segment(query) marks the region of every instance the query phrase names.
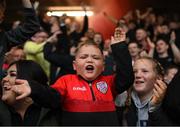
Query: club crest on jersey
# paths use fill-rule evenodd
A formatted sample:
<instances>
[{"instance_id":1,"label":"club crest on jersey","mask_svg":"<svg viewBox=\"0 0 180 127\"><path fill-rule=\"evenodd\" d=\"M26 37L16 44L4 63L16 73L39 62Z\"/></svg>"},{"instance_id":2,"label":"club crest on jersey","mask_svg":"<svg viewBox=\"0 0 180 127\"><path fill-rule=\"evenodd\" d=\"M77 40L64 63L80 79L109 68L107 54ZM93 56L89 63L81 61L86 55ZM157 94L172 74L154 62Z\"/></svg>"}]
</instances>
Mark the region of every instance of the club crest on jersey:
<instances>
[{"instance_id":1,"label":"club crest on jersey","mask_svg":"<svg viewBox=\"0 0 180 127\"><path fill-rule=\"evenodd\" d=\"M106 82L102 81L100 82L99 82L96 84L97 88L101 93L105 94L107 92L108 88L108 86Z\"/></svg>"}]
</instances>

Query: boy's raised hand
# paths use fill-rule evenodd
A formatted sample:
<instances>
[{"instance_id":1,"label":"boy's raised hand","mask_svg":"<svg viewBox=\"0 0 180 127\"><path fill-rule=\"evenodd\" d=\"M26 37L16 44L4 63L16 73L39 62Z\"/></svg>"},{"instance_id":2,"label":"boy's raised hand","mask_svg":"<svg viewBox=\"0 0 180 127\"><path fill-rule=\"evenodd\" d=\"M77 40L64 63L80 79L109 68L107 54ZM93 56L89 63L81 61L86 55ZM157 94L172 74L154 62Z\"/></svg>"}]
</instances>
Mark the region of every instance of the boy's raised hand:
<instances>
[{"instance_id":1,"label":"boy's raised hand","mask_svg":"<svg viewBox=\"0 0 180 127\"><path fill-rule=\"evenodd\" d=\"M126 41L126 33L124 29L120 27L118 27L115 29L114 36L111 36L111 44L114 44Z\"/></svg>"}]
</instances>

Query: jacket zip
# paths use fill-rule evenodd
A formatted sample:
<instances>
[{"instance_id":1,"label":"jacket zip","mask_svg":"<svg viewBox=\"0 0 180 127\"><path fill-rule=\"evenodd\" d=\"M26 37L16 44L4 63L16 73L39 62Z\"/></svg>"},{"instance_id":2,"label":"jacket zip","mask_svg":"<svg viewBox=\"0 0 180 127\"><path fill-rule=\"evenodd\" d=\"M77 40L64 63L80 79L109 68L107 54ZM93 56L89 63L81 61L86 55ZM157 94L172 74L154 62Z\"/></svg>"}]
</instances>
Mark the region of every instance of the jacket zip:
<instances>
[{"instance_id":1,"label":"jacket zip","mask_svg":"<svg viewBox=\"0 0 180 127\"><path fill-rule=\"evenodd\" d=\"M92 87L92 83L89 83L90 88L93 100L94 101L95 101L95 97Z\"/></svg>"}]
</instances>

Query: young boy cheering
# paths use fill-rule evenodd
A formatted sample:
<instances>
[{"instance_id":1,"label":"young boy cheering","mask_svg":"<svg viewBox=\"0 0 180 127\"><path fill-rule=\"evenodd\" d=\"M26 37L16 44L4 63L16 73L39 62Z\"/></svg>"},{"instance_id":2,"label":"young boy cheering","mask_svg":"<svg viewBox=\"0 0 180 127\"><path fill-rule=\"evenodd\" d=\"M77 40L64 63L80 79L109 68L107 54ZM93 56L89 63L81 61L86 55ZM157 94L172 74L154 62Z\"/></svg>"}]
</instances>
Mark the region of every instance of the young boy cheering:
<instances>
[{"instance_id":1,"label":"young boy cheering","mask_svg":"<svg viewBox=\"0 0 180 127\"><path fill-rule=\"evenodd\" d=\"M116 93L116 89L118 92L122 92L130 87L131 84L133 84L133 75L131 62L131 58L128 51L126 42L124 42L125 38L125 32L120 28L116 28L114 37L112 37L112 48L113 54L117 63L117 71L116 75L108 76L102 76L101 74L104 68L104 60L103 55L99 47L95 43L89 42L80 43L77 48L74 63L73 61L73 66L77 73L78 74L74 74L66 75L60 78L50 87L45 87L42 85L34 85L33 81L27 81L19 79L16 80L17 85L14 86L14 90L18 95L17 100L30 95L35 102L45 107L56 108L62 107L62 124L65 125L118 125L115 107L114 102L114 96ZM123 70L126 69L126 71Z\"/></svg>"}]
</instances>

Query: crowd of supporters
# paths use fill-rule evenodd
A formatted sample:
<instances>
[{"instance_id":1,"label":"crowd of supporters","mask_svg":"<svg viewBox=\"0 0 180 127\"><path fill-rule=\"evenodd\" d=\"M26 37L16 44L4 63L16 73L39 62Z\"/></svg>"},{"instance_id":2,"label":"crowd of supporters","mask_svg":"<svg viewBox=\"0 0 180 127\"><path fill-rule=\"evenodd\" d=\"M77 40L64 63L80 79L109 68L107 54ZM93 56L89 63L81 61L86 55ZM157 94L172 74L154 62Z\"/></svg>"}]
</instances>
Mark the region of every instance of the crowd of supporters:
<instances>
[{"instance_id":1,"label":"crowd of supporters","mask_svg":"<svg viewBox=\"0 0 180 127\"><path fill-rule=\"evenodd\" d=\"M49 126L53 125L57 126L66 125L108 125L131 126L161 126L165 125L169 126L176 125L180 125L178 118L180 117L180 102L178 98L179 94L180 72L179 74L180 58L180 16L173 17L165 13L159 14L151 8L147 8L145 12L137 9L130 11L120 19L117 19L108 14L108 12L103 12L104 17L116 25L115 31L109 39L104 39L100 32L88 27L88 17L86 14L81 24L71 17L64 15L60 17L56 16L44 17L37 14L29 0L22 0L26 21L14 21L12 28L8 31L4 31L2 26L0 33L0 67L1 92L0 111L0 125L42 125ZM5 7L5 1L2 1L0 8ZM82 6L83 9L86 13L86 7Z\"/></svg>"}]
</instances>

